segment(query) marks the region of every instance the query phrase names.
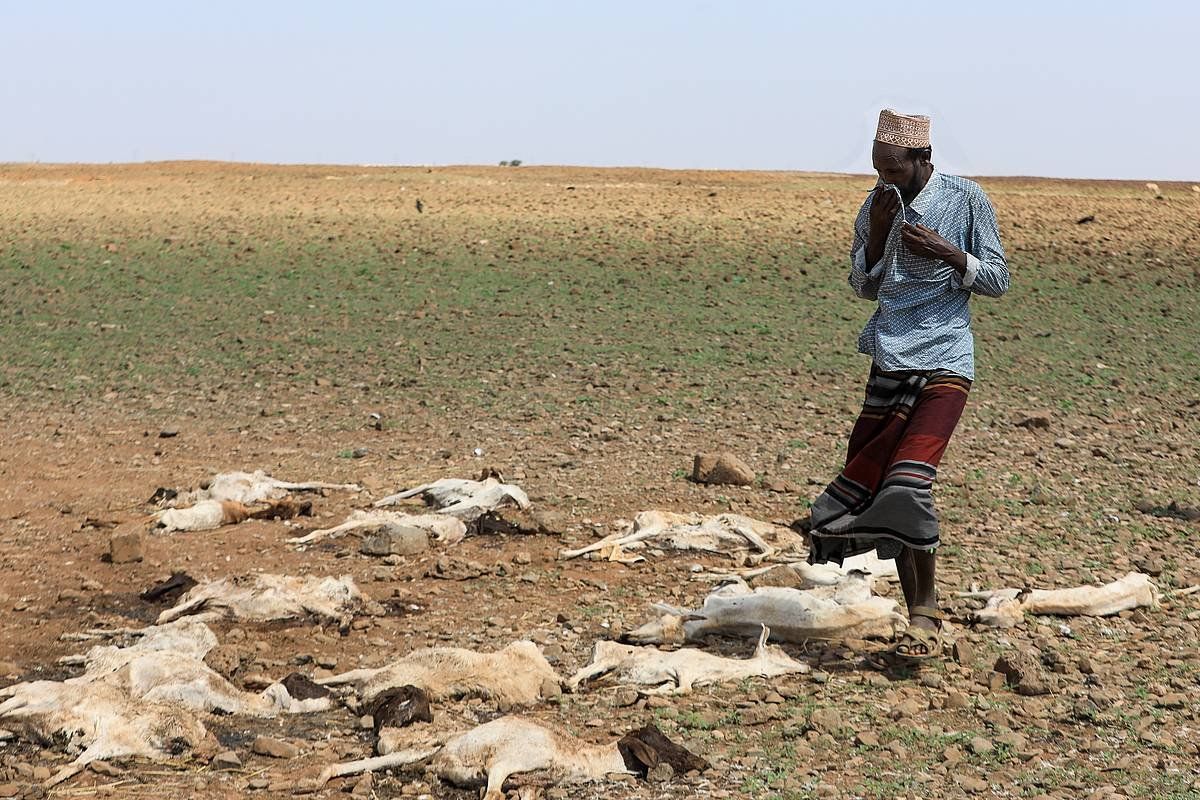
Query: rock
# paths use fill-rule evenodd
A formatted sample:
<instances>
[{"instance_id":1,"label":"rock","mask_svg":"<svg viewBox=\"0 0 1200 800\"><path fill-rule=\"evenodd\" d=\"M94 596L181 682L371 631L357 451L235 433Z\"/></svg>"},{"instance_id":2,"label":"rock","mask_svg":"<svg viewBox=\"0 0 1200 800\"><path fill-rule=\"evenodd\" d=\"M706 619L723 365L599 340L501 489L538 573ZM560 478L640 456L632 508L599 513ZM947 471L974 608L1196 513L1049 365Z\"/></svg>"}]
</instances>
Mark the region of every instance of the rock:
<instances>
[{"instance_id":1,"label":"rock","mask_svg":"<svg viewBox=\"0 0 1200 800\"><path fill-rule=\"evenodd\" d=\"M566 531L568 520L567 515L561 512L541 509L531 509L527 512L531 520L537 527L539 533L546 535L560 535Z\"/></svg>"},{"instance_id":2,"label":"rock","mask_svg":"<svg viewBox=\"0 0 1200 800\"><path fill-rule=\"evenodd\" d=\"M914 699L909 699L901 702L892 708L890 715L893 719L898 720L907 717L915 716L924 710L924 706Z\"/></svg>"},{"instance_id":3,"label":"rock","mask_svg":"<svg viewBox=\"0 0 1200 800\"><path fill-rule=\"evenodd\" d=\"M1134 566L1140 571L1154 577L1158 577L1163 572L1164 566L1162 559L1153 553L1133 560Z\"/></svg>"},{"instance_id":4,"label":"rock","mask_svg":"<svg viewBox=\"0 0 1200 800\"><path fill-rule=\"evenodd\" d=\"M855 739L856 743L860 746L871 747L879 747L880 741L876 733L868 730L857 733Z\"/></svg>"},{"instance_id":5,"label":"rock","mask_svg":"<svg viewBox=\"0 0 1200 800\"><path fill-rule=\"evenodd\" d=\"M978 736L971 739L968 744L968 748L973 754L981 756L991 754L996 749L990 741L983 737Z\"/></svg>"},{"instance_id":6,"label":"rock","mask_svg":"<svg viewBox=\"0 0 1200 800\"><path fill-rule=\"evenodd\" d=\"M674 777L675 772L672 766L664 760L649 770L646 777L647 781L652 784L659 784L668 782Z\"/></svg>"},{"instance_id":7,"label":"rock","mask_svg":"<svg viewBox=\"0 0 1200 800\"><path fill-rule=\"evenodd\" d=\"M961 788L971 793L982 793L988 791L988 784L984 781L968 775L958 775L955 779Z\"/></svg>"},{"instance_id":8,"label":"rock","mask_svg":"<svg viewBox=\"0 0 1200 800\"><path fill-rule=\"evenodd\" d=\"M88 766L93 772L106 777L118 777L124 774L123 770L102 760L91 762Z\"/></svg>"},{"instance_id":9,"label":"rock","mask_svg":"<svg viewBox=\"0 0 1200 800\"><path fill-rule=\"evenodd\" d=\"M528 565L532 563L532 557L527 551L520 551L515 554L513 558L513 563L520 565Z\"/></svg>"},{"instance_id":10,"label":"rock","mask_svg":"<svg viewBox=\"0 0 1200 800\"><path fill-rule=\"evenodd\" d=\"M636 689L629 688L625 688L618 691L614 697L614 705L617 707L627 707L632 706L638 702L640 696Z\"/></svg>"},{"instance_id":11,"label":"rock","mask_svg":"<svg viewBox=\"0 0 1200 800\"><path fill-rule=\"evenodd\" d=\"M962 692L954 690L947 691L946 702L946 709L957 710L970 708L971 704L969 696Z\"/></svg>"},{"instance_id":12,"label":"rock","mask_svg":"<svg viewBox=\"0 0 1200 800\"><path fill-rule=\"evenodd\" d=\"M239 651L236 646L227 644L214 647L204 658L204 663L218 673L226 678L230 678L240 666L241 660Z\"/></svg>"},{"instance_id":13,"label":"rock","mask_svg":"<svg viewBox=\"0 0 1200 800\"><path fill-rule=\"evenodd\" d=\"M371 773L367 772L354 783L351 793L354 796L368 796L372 793L374 786L374 781Z\"/></svg>"},{"instance_id":14,"label":"rock","mask_svg":"<svg viewBox=\"0 0 1200 800\"><path fill-rule=\"evenodd\" d=\"M256 754L274 758L285 759L295 758L299 753L299 749L291 743L264 736L259 736L253 741L252 750Z\"/></svg>"},{"instance_id":15,"label":"rock","mask_svg":"<svg viewBox=\"0 0 1200 800\"><path fill-rule=\"evenodd\" d=\"M960 636L954 643L953 648L953 656L956 662L963 665L969 666L974 663L976 656L975 650L969 640Z\"/></svg>"},{"instance_id":16,"label":"rock","mask_svg":"<svg viewBox=\"0 0 1200 800\"><path fill-rule=\"evenodd\" d=\"M788 565L782 564L772 567L766 572L753 578L750 582L753 587L768 586L801 589L805 586L798 572Z\"/></svg>"},{"instance_id":17,"label":"rock","mask_svg":"<svg viewBox=\"0 0 1200 800\"><path fill-rule=\"evenodd\" d=\"M271 784L270 780L264 777L257 777L249 780L246 787L251 790L264 790L269 788Z\"/></svg>"},{"instance_id":18,"label":"rock","mask_svg":"<svg viewBox=\"0 0 1200 800\"><path fill-rule=\"evenodd\" d=\"M1057 438L1054 443L1057 448L1068 450L1073 449L1076 445L1076 440L1069 436Z\"/></svg>"},{"instance_id":19,"label":"rock","mask_svg":"<svg viewBox=\"0 0 1200 800\"><path fill-rule=\"evenodd\" d=\"M174 427L166 427L159 431L158 437L163 439L176 437L179 433L178 429Z\"/></svg>"},{"instance_id":20,"label":"rock","mask_svg":"<svg viewBox=\"0 0 1200 800\"><path fill-rule=\"evenodd\" d=\"M212 758L210 765L213 769L222 770L232 770L242 768L242 762L238 755L233 751L225 751L218 754Z\"/></svg>"},{"instance_id":21,"label":"rock","mask_svg":"<svg viewBox=\"0 0 1200 800\"><path fill-rule=\"evenodd\" d=\"M115 564L141 562L144 557L144 535L139 528L128 526L114 531L110 538L109 547L109 555L111 562Z\"/></svg>"},{"instance_id":22,"label":"rock","mask_svg":"<svg viewBox=\"0 0 1200 800\"><path fill-rule=\"evenodd\" d=\"M699 483L747 486L754 485L755 475L748 465L729 452L720 454L697 454L694 459L692 480Z\"/></svg>"},{"instance_id":23,"label":"rock","mask_svg":"<svg viewBox=\"0 0 1200 800\"><path fill-rule=\"evenodd\" d=\"M1038 411L1025 414L1015 425L1031 430L1036 429L1049 429L1051 424L1051 412L1047 411Z\"/></svg>"},{"instance_id":24,"label":"rock","mask_svg":"<svg viewBox=\"0 0 1200 800\"><path fill-rule=\"evenodd\" d=\"M1169 709L1180 709L1185 707L1188 703L1188 699L1186 695L1182 693L1169 693L1157 699L1155 704L1159 707Z\"/></svg>"},{"instance_id":25,"label":"rock","mask_svg":"<svg viewBox=\"0 0 1200 800\"><path fill-rule=\"evenodd\" d=\"M43 783L51 778L53 773L48 767L42 766L38 766L33 769L32 779L39 783Z\"/></svg>"},{"instance_id":26,"label":"rock","mask_svg":"<svg viewBox=\"0 0 1200 800\"><path fill-rule=\"evenodd\" d=\"M413 555L429 550L429 538L427 532L415 527L390 523L386 523L363 533L360 550L363 554L375 556L404 555Z\"/></svg>"},{"instance_id":27,"label":"rock","mask_svg":"<svg viewBox=\"0 0 1200 800\"><path fill-rule=\"evenodd\" d=\"M793 482L777 478L763 479L763 488L771 492L782 494L792 494L799 493L799 487Z\"/></svg>"},{"instance_id":28,"label":"rock","mask_svg":"<svg viewBox=\"0 0 1200 800\"><path fill-rule=\"evenodd\" d=\"M993 668L995 673L1003 674L1005 682L1019 694L1025 696L1034 696L1048 694L1051 690L1048 677L1042 669L1038 660L1028 653L1009 653L1000 657Z\"/></svg>"},{"instance_id":29,"label":"rock","mask_svg":"<svg viewBox=\"0 0 1200 800\"><path fill-rule=\"evenodd\" d=\"M836 736L842 732L844 725L840 712L836 708L827 707L814 710L809 719L810 727L820 733L824 733Z\"/></svg>"},{"instance_id":30,"label":"rock","mask_svg":"<svg viewBox=\"0 0 1200 800\"><path fill-rule=\"evenodd\" d=\"M19 674L19 668L14 662L8 661L0 661L0 676L10 676Z\"/></svg>"},{"instance_id":31,"label":"rock","mask_svg":"<svg viewBox=\"0 0 1200 800\"><path fill-rule=\"evenodd\" d=\"M562 696L562 689L559 681L551 678L547 678L543 680L540 689L540 694L543 699L552 700Z\"/></svg>"},{"instance_id":32,"label":"rock","mask_svg":"<svg viewBox=\"0 0 1200 800\"><path fill-rule=\"evenodd\" d=\"M17 798L21 793L21 787L14 783L6 783L4 784L0 784L0 798Z\"/></svg>"}]
</instances>

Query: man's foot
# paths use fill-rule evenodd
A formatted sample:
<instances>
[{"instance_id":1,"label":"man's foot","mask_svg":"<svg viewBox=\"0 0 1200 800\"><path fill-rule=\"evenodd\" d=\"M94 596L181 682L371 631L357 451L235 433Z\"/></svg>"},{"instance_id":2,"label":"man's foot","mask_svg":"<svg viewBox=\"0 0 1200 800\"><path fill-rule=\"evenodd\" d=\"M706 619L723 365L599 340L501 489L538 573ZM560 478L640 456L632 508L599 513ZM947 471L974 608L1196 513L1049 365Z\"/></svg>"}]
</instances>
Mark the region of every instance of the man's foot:
<instances>
[{"instance_id":1,"label":"man's foot","mask_svg":"<svg viewBox=\"0 0 1200 800\"><path fill-rule=\"evenodd\" d=\"M938 608L930 606L914 606L909 609L909 626L892 648L891 653L904 659L918 660L940 657L942 653L942 621L944 616Z\"/></svg>"}]
</instances>

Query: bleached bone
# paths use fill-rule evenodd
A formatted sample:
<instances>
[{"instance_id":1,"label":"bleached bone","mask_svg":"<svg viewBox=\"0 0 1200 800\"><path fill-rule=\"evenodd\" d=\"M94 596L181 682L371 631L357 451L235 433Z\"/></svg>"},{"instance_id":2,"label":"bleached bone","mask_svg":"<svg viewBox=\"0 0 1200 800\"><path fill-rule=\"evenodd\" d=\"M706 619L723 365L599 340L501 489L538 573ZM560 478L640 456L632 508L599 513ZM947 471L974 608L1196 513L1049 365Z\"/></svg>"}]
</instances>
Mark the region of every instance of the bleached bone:
<instances>
[{"instance_id":1,"label":"bleached bone","mask_svg":"<svg viewBox=\"0 0 1200 800\"><path fill-rule=\"evenodd\" d=\"M251 505L270 500L282 499L292 492L303 491L331 490L361 492L361 487L354 484L339 484L319 482L290 482L278 480L271 477L261 470L250 473L237 471L219 474L213 477L203 489L180 492L170 503L175 506L185 506L209 500L228 501Z\"/></svg>"},{"instance_id":2,"label":"bleached bone","mask_svg":"<svg viewBox=\"0 0 1200 800\"><path fill-rule=\"evenodd\" d=\"M374 528L385 525L397 525L417 528L425 531L431 535L435 541L445 544L456 544L465 537L467 530L465 523L456 517L440 514L411 515L402 512L353 510L343 524L327 529L315 530L304 536L289 539L288 543L301 544L309 544L338 537L357 530Z\"/></svg>"},{"instance_id":3,"label":"bleached bone","mask_svg":"<svg viewBox=\"0 0 1200 800\"><path fill-rule=\"evenodd\" d=\"M803 590L779 587L761 587L753 590L741 580L722 587L709 594L700 608L692 611L657 605L663 616L626 634L623 639L638 644L679 644L696 641L713 634L750 638L758 636L763 625L769 627L772 640L797 643L818 639L863 638L890 638L907 624L904 617L898 613L896 601L872 595L868 576L853 571L839 585Z\"/></svg>"},{"instance_id":4,"label":"bleached bone","mask_svg":"<svg viewBox=\"0 0 1200 800\"><path fill-rule=\"evenodd\" d=\"M160 625L187 616L206 621L228 618L251 621L274 621L314 616L347 624L355 613L383 614L382 607L362 592L350 576L334 577L289 576L257 574L224 578L195 586L181 597L177 605L162 612L157 621Z\"/></svg>"},{"instance_id":5,"label":"bleached bone","mask_svg":"<svg viewBox=\"0 0 1200 800\"><path fill-rule=\"evenodd\" d=\"M834 563L810 564L803 560L782 562L729 572L706 572L700 574L701 579L723 583L733 579L751 580L775 569L791 569L801 583L797 588L805 589L839 584L852 570L865 573L875 580L899 581L895 559L879 559L875 550L865 553L847 558L840 567Z\"/></svg>"},{"instance_id":6,"label":"bleached bone","mask_svg":"<svg viewBox=\"0 0 1200 800\"><path fill-rule=\"evenodd\" d=\"M571 559L593 552L623 548L634 549L651 545L661 549L702 551L732 556L753 551L753 559L760 561L782 551L792 550L802 542L801 537L789 529L736 514L708 516L660 511L645 511L636 515L631 531L615 533L582 548L560 551L560 558Z\"/></svg>"},{"instance_id":7,"label":"bleached bone","mask_svg":"<svg viewBox=\"0 0 1200 800\"><path fill-rule=\"evenodd\" d=\"M143 629L97 630L94 635L122 636L136 639L128 646L101 645L93 646L86 654L67 656L58 659L58 663L71 666L84 666L89 673L100 673L116 670L138 656L155 652L172 652L202 660L211 649L218 645L217 637L206 624L192 619L184 618L168 624L149 626Z\"/></svg>"},{"instance_id":8,"label":"bleached bone","mask_svg":"<svg viewBox=\"0 0 1200 800\"><path fill-rule=\"evenodd\" d=\"M591 662L568 680L567 686L573 691L583 683L614 671L618 684L661 687L647 693L686 694L695 686L741 680L750 677L772 677L780 675L809 672L809 665L791 658L780 648L767 645L770 630L764 624L753 656L747 659L726 658L692 648L669 651L661 651L649 646L638 647L600 640L595 644Z\"/></svg>"},{"instance_id":9,"label":"bleached bone","mask_svg":"<svg viewBox=\"0 0 1200 800\"><path fill-rule=\"evenodd\" d=\"M436 507L439 513L457 517L465 522L472 522L484 514L506 506L515 506L524 510L531 505L525 492L516 485L502 483L492 476L482 481L463 479L442 479L391 495L375 502L374 507L385 507L419 495L430 505Z\"/></svg>"},{"instance_id":10,"label":"bleached bone","mask_svg":"<svg viewBox=\"0 0 1200 800\"><path fill-rule=\"evenodd\" d=\"M493 700L502 706L526 706L536 704L543 697L543 687L549 682L560 686L561 679L532 641L516 641L496 652L482 653L460 648L443 647L418 649L384 667L373 669L359 669L317 680L317 684L329 686L352 685L357 690L360 704L367 703L386 690L410 684L427 692L432 700L463 697L479 697Z\"/></svg>"},{"instance_id":11,"label":"bleached bone","mask_svg":"<svg viewBox=\"0 0 1200 800\"><path fill-rule=\"evenodd\" d=\"M1026 593L1018 589L1004 589L988 591L958 593L960 597L986 600L988 605L973 614L973 619L983 624L1011 627L1024 614L1068 616L1107 616L1141 607L1157 607L1157 589L1146 573L1129 572L1119 580L1100 586L1086 586L1066 589L1046 590L1035 589Z\"/></svg>"},{"instance_id":12,"label":"bleached bone","mask_svg":"<svg viewBox=\"0 0 1200 800\"><path fill-rule=\"evenodd\" d=\"M46 786L56 785L78 773L97 760L132 757L162 760L189 750L199 753L215 751L215 743L194 712L181 706L134 699L118 685L102 682L81 685L68 682L36 681L0 689L0 721L17 729L22 738L33 741L63 743L67 753L78 757L47 781Z\"/></svg>"},{"instance_id":13,"label":"bleached bone","mask_svg":"<svg viewBox=\"0 0 1200 800\"><path fill-rule=\"evenodd\" d=\"M428 747L408 748L386 755L335 765L325 770L317 781L320 786L333 778L373 770L400 767L429 760L429 767L440 779L464 788L486 787L482 800L504 800L504 784L514 774L536 779L539 784L565 784L600 781L609 776L635 774L627 765L620 748L620 740L598 745L585 742L570 734L521 717L506 716L448 738L430 759Z\"/></svg>"}]
</instances>

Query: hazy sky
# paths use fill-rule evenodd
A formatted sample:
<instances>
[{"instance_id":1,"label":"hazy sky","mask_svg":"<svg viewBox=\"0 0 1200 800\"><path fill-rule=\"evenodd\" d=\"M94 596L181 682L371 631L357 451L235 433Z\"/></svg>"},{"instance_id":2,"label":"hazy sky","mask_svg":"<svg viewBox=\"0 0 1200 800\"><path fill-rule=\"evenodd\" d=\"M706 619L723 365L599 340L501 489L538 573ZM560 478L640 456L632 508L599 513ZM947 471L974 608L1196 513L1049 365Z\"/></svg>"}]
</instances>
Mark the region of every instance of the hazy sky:
<instances>
[{"instance_id":1,"label":"hazy sky","mask_svg":"<svg viewBox=\"0 0 1200 800\"><path fill-rule=\"evenodd\" d=\"M824 2L717 2L594 0L333 2L0 0L0 161L133 161L195 158L271 162L426 164L484 163L520 157L525 163L821 170L870 172L869 147L877 111L881 106L932 114L935 164L955 173L1200 180L1200 4L1187 0L938 2L843 0Z\"/></svg>"}]
</instances>

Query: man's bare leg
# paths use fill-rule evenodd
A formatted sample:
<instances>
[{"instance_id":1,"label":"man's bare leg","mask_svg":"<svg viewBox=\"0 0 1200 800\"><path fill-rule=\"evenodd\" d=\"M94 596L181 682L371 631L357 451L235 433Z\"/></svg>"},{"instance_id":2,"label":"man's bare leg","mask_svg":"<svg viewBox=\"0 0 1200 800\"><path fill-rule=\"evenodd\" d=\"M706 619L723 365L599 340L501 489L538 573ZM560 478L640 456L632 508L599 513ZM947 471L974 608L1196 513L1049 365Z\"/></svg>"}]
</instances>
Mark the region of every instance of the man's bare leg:
<instances>
[{"instance_id":1,"label":"man's bare leg","mask_svg":"<svg viewBox=\"0 0 1200 800\"><path fill-rule=\"evenodd\" d=\"M940 621L918 613L911 613L914 608L938 609L936 586L936 556L934 552L904 548L897 560L897 569L906 604L910 612L910 627L935 632L940 626ZM928 653L928 649L922 642L913 641L910 637L901 641L909 655L924 655Z\"/></svg>"}]
</instances>

